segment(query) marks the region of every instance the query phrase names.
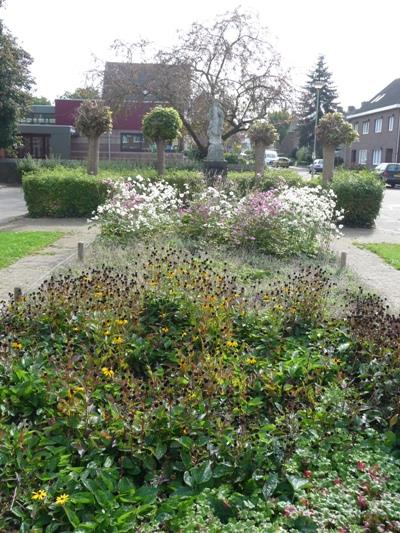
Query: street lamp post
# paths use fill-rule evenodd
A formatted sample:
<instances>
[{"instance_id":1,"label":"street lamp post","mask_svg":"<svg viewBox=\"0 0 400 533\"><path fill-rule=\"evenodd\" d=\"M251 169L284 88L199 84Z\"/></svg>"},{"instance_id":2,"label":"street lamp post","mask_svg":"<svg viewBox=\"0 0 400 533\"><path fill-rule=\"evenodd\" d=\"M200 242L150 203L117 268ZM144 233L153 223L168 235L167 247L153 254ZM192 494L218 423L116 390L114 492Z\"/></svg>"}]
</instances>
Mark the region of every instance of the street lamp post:
<instances>
[{"instance_id":1,"label":"street lamp post","mask_svg":"<svg viewBox=\"0 0 400 533\"><path fill-rule=\"evenodd\" d=\"M312 176L314 177L315 170L314 169L314 161L316 157L316 151L317 131L318 121L319 107L319 103L320 89L324 86L323 82L316 80L313 86L316 90L316 110L315 117L314 136L314 140L312 157L313 161L312 170Z\"/></svg>"}]
</instances>

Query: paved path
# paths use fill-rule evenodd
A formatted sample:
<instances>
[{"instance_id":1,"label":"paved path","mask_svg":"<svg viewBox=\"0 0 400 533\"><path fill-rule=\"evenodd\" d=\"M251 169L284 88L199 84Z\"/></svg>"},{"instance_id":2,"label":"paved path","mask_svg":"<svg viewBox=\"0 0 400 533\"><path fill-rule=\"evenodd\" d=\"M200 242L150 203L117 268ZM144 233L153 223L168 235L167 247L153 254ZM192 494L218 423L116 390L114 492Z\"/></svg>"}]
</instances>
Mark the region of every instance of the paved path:
<instances>
[{"instance_id":1,"label":"paved path","mask_svg":"<svg viewBox=\"0 0 400 533\"><path fill-rule=\"evenodd\" d=\"M400 271L393 268L375 254L366 250L362 250L352 244L356 242L386 243L400 243L400 189L386 189L380 216L376 221L376 226L372 229L355 229L348 228L344 230L344 236L333 243L333 250L347 253L347 264L369 288L387 298L388 302L394 310L400 311Z\"/></svg>"},{"instance_id":2,"label":"paved path","mask_svg":"<svg viewBox=\"0 0 400 533\"><path fill-rule=\"evenodd\" d=\"M27 214L27 209L24 198L23 192L21 187L16 187L4 186L0 185L0 225L4 224L12 220L16 217L22 216Z\"/></svg>"},{"instance_id":3,"label":"paved path","mask_svg":"<svg viewBox=\"0 0 400 533\"><path fill-rule=\"evenodd\" d=\"M0 227L0 231L39 231L44 230L65 232L64 236L51 245L33 255L23 258L6 268L0 270L0 301L8 298L10 292L17 286L21 287L23 292L39 285L43 279L49 276L49 272L69 256L77 252L77 242L82 241L86 244L90 244L98 233L96 228L88 229L88 223L83 219L52 219L48 218L36 219L20 218Z\"/></svg>"}]
</instances>

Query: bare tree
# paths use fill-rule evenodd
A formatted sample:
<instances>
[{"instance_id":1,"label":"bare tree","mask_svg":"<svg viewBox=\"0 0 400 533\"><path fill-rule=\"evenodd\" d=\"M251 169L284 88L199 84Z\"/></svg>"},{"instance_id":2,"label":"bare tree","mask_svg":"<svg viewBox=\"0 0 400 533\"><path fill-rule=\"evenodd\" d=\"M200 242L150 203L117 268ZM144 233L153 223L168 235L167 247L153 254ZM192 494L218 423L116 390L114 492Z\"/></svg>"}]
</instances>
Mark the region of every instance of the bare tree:
<instances>
[{"instance_id":1,"label":"bare tree","mask_svg":"<svg viewBox=\"0 0 400 533\"><path fill-rule=\"evenodd\" d=\"M288 75L281 69L280 57L268 41L268 34L255 17L236 9L221 16L209 26L194 22L188 32L179 34L178 43L169 50L155 52L145 65L132 60L142 54L147 45L143 41L130 45L117 41L113 46L124 60L124 64L112 63L106 69L104 83L104 97L114 109L139 101L153 100L167 103L177 109L185 128L203 155L207 153L207 140L202 133L206 130L207 116L204 110L214 98L221 103L225 116L223 141L239 132L246 131L253 122L265 118L271 110L287 102L289 91Z\"/></svg>"}]
</instances>

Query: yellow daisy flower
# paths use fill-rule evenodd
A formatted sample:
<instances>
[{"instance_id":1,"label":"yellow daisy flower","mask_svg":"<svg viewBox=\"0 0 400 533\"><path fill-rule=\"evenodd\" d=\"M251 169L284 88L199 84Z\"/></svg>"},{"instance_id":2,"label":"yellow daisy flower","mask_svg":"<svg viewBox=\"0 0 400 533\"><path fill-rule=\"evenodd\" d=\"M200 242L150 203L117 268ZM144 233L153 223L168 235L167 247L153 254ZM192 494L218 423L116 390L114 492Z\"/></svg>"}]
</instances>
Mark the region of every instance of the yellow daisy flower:
<instances>
[{"instance_id":1,"label":"yellow daisy flower","mask_svg":"<svg viewBox=\"0 0 400 533\"><path fill-rule=\"evenodd\" d=\"M70 498L68 494L64 493L57 497L55 503L58 505L64 505L68 502Z\"/></svg>"},{"instance_id":2,"label":"yellow daisy flower","mask_svg":"<svg viewBox=\"0 0 400 533\"><path fill-rule=\"evenodd\" d=\"M32 494L32 499L38 501L42 501L46 498L47 494L46 490L40 489L38 491L34 491Z\"/></svg>"}]
</instances>

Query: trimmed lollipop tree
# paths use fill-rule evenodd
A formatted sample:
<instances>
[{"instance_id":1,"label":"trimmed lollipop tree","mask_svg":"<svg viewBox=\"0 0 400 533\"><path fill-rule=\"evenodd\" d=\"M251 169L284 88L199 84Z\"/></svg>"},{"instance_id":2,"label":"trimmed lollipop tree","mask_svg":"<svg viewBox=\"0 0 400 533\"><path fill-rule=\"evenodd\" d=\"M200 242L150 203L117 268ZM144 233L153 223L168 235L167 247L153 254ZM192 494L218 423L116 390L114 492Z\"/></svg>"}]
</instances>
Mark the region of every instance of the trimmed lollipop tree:
<instances>
[{"instance_id":1,"label":"trimmed lollipop tree","mask_svg":"<svg viewBox=\"0 0 400 533\"><path fill-rule=\"evenodd\" d=\"M255 151L255 168L256 174L263 175L265 166L265 150L272 144L278 140L278 133L274 125L266 121L260 121L255 122L249 129L248 132L250 139Z\"/></svg>"},{"instance_id":2,"label":"trimmed lollipop tree","mask_svg":"<svg viewBox=\"0 0 400 533\"><path fill-rule=\"evenodd\" d=\"M341 144L349 145L357 139L358 135L355 131L350 123L346 121L342 113L336 112L334 113L326 113L321 119L317 128L317 136L322 144L323 150L323 158L324 162L323 171L323 181L327 184L332 180L334 167L335 148Z\"/></svg>"},{"instance_id":3,"label":"trimmed lollipop tree","mask_svg":"<svg viewBox=\"0 0 400 533\"><path fill-rule=\"evenodd\" d=\"M103 102L99 100L87 100L82 103L78 109L75 121L75 125L79 133L88 138L87 173L94 175L98 174L99 156L100 136L104 133L109 132L112 128L112 113L109 107L105 106Z\"/></svg>"},{"instance_id":4,"label":"trimmed lollipop tree","mask_svg":"<svg viewBox=\"0 0 400 533\"><path fill-rule=\"evenodd\" d=\"M180 136L180 131L182 128L182 121L178 113L174 108L157 106L144 115L142 124L143 134L150 141L156 143L157 149L157 170L160 177L165 173L165 147L167 143L171 143L174 139Z\"/></svg>"}]
</instances>

